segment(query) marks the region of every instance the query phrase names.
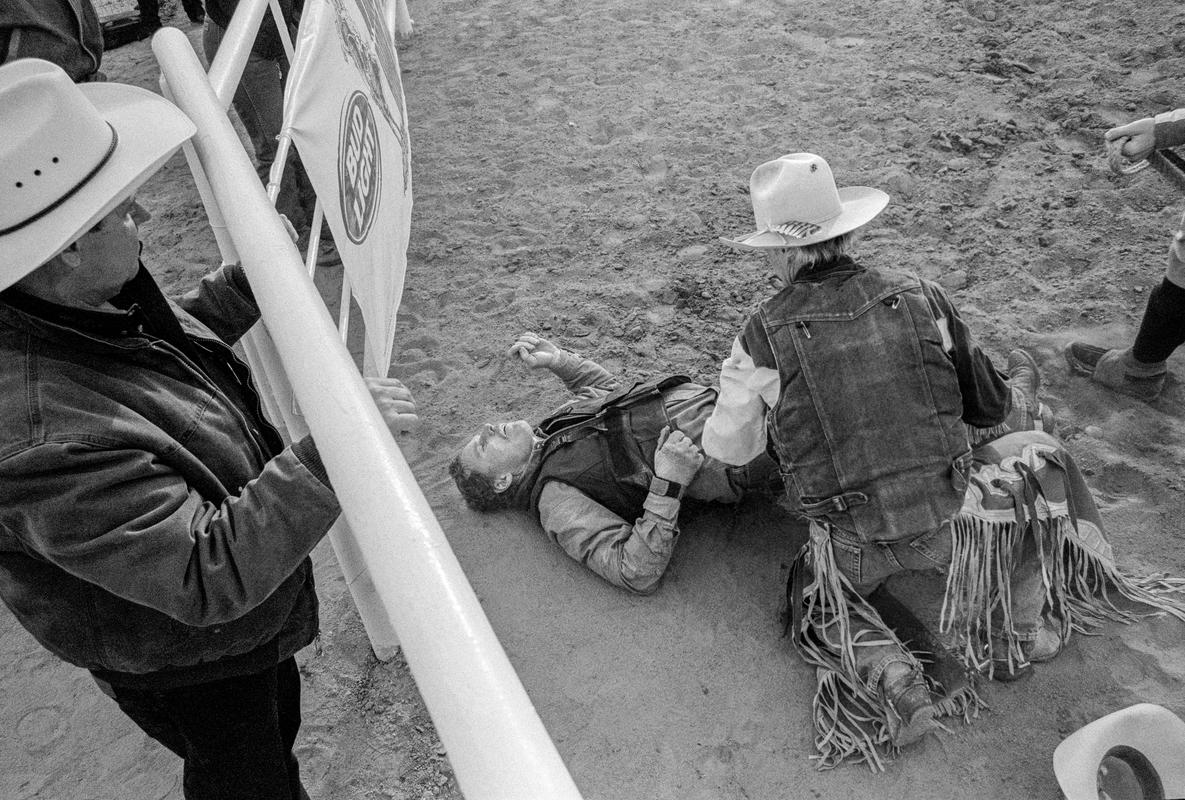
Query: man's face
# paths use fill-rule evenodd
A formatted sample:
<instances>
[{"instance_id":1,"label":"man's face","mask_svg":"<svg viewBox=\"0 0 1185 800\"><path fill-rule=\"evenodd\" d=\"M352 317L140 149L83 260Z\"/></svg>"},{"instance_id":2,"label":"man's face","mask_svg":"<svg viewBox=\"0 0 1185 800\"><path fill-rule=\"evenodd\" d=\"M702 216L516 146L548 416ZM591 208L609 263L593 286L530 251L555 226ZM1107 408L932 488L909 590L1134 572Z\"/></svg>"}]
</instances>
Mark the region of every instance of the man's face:
<instances>
[{"instance_id":1,"label":"man's face","mask_svg":"<svg viewBox=\"0 0 1185 800\"><path fill-rule=\"evenodd\" d=\"M462 465L470 472L477 472L492 480L504 474L518 472L529 460L535 442L532 426L523 420L485 425L463 446L460 456Z\"/></svg>"},{"instance_id":2,"label":"man's face","mask_svg":"<svg viewBox=\"0 0 1185 800\"><path fill-rule=\"evenodd\" d=\"M83 305L98 306L115 296L138 271L139 244L138 225L150 219L151 215L135 201L134 196L123 201L77 240L70 248L79 261L79 266L62 277L56 288L62 297Z\"/></svg>"}]
</instances>

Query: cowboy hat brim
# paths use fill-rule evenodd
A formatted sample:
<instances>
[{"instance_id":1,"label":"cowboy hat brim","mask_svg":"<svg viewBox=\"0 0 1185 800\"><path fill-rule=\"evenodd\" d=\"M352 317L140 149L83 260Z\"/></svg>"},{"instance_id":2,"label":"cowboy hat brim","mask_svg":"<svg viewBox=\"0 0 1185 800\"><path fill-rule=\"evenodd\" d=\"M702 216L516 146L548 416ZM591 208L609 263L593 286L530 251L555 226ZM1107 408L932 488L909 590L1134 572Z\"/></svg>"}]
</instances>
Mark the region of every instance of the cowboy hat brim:
<instances>
[{"instance_id":1,"label":"cowboy hat brim","mask_svg":"<svg viewBox=\"0 0 1185 800\"><path fill-rule=\"evenodd\" d=\"M1185 748L1185 722L1171 711L1159 705L1140 703L1107 715L1084 726L1063 740L1053 752L1053 765L1056 778L1066 800L1096 800L1100 797L1099 768L1104 758L1120 749L1137 752L1156 772L1163 791L1160 797L1185 797L1185 767L1180 756Z\"/></svg>"},{"instance_id":2,"label":"cowboy hat brim","mask_svg":"<svg viewBox=\"0 0 1185 800\"><path fill-rule=\"evenodd\" d=\"M797 237L771 230L757 231L735 238L720 237L721 242L740 249L751 250L805 246L825 241L856 229L866 224L878 215L886 206L889 200L888 194L873 187L854 186L839 188L838 192L842 209L840 213L831 219L817 225L818 229L805 236Z\"/></svg>"},{"instance_id":3,"label":"cowboy hat brim","mask_svg":"<svg viewBox=\"0 0 1185 800\"><path fill-rule=\"evenodd\" d=\"M110 158L82 187L49 213L22 228L0 237L0 289L7 288L64 250L137 189L167 161L196 130L189 118L169 101L147 90L129 85L109 83L87 83L77 86L115 131L118 139Z\"/></svg>"}]
</instances>

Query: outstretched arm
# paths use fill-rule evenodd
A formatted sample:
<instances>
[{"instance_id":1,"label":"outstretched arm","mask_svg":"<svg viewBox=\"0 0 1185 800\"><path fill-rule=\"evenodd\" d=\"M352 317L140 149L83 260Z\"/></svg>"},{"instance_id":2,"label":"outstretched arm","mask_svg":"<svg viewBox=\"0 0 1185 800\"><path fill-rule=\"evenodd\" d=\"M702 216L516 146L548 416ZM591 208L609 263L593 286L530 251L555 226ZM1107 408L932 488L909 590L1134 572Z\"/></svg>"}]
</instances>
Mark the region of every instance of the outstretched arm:
<instances>
[{"instance_id":1,"label":"outstretched arm","mask_svg":"<svg viewBox=\"0 0 1185 800\"><path fill-rule=\"evenodd\" d=\"M1178 109L1159 114L1154 117L1146 117L1105 131L1104 137L1109 146L1116 148L1127 159L1137 161L1148 157L1153 150L1178 146L1185 143L1185 109Z\"/></svg>"},{"instance_id":2,"label":"outstretched arm","mask_svg":"<svg viewBox=\"0 0 1185 800\"><path fill-rule=\"evenodd\" d=\"M561 348L550 341L530 331L520 333L507 353L509 358L517 358L532 369L546 368L563 381L568 390L574 393L604 394L620 386L618 379L594 361Z\"/></svg>"}]
</instances>

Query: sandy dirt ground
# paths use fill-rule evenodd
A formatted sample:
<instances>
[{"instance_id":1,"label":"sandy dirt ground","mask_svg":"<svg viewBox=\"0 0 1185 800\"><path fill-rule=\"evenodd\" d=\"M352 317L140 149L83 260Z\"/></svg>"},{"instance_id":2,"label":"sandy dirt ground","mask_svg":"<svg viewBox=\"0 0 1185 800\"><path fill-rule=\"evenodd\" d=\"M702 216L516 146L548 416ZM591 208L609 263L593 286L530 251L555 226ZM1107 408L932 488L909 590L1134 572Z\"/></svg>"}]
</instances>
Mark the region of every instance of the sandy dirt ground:
<instances>
[{"instance_id":1,"label":"sandy dirt ground","mask_svg":"<svg viewBox=\"0 0 1185 800\"><path fill-rule=\"evenodd\" d=\"M1128 342L1162 266L1182 198L1152 172L1125 179L1107 173L1101 132L1128 119L1185 105L1185 11L1175 2L798 1L412 0L418 35L400 50L412 131L415 204L407 281L392 373L409 384L420 403L425 426L405 451L508 654L586 798L1058 798L1050 755L1063 737L1097 717L1139 701L1155 702L1185 716L1185 628L1169 618L1107 627L1094 637L1076 636L1058 659L1019 683L984 687L990 711L906 752L878 776L861 766L815 772L809 706L814 677L782 638L777 615L788 564L804 532L770 509L751 505L690 515L668 576L657 595L637 599L607 585L547 543L533 523L513 514L479 516L463 507L445 472L447 460L480 421L539 416L564 398L558 382L507 363L502 354L518 331L532 328L629 376L680 371L710 383L744 314L769 290L758 260L727 251L715 238L752 227L746 181L754 165L787 152L810 150L828 158L840 183L884 187L894 200L862 237L857 254L870 263L909 268L946 286L993 356L1024 345L1038 357L1064 439L1088 475L1122 565L1185 576L1185 357L1169 362L1176 378L1152 405L1112 395L1067 372L1060 350L1071 338ZM374 660L328 547L315 552L324 610L321 650L303 652L305 726L297 749L316 798L455 798L461 796L405 663ZM0 797L152 800L178 797L178 761L131 727L81 673L46 656L6 615L0 616ZM172 290L181 291L218 260L184 164L176 159L142 194L157 217L145 230L147 264ZM111 51L104 66L114 79L155 87L157 69L145 42Z\"/></svg>"}]
</instances>

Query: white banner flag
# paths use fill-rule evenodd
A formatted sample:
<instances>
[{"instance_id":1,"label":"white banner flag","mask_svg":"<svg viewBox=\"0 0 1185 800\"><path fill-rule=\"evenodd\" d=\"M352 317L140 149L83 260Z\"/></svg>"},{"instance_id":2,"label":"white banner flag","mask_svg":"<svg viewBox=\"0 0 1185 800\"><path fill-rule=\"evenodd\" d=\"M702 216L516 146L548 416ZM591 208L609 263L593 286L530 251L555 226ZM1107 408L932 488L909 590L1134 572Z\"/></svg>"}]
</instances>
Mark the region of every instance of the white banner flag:
<instances>
[{"instance_id":1,"label":"white banner flag","mask_svg":"<svg viewBox=\"0 0 1185 800\"><path fill-rule=\"evenodd\" d=\"M371 371L385 376L390 362L397 311L403 290L411 209L410 150L400 68L387 13L389 0L310 0L304 5L294 61L288 78L285 100L286 125L320 201L365 323Z\"/></svg>"}]
</instances>

